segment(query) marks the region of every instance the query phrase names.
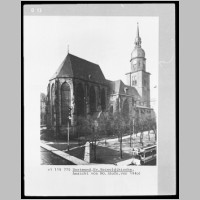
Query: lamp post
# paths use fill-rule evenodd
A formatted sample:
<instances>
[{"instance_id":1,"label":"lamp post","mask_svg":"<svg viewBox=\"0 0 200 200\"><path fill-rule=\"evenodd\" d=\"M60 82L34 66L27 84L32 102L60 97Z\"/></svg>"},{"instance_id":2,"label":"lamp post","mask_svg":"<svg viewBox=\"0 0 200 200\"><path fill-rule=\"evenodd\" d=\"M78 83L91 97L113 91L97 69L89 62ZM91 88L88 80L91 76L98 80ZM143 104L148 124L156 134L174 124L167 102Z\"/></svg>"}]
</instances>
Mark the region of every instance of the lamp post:
<instances>
[{"instance_id":1,"label":"lamp post","mask_svg":"<svg viewBox=\"0 0 200 200\"><path fill-rule=\"evenodd\" d=\"M132 134L132 129L131 124L132 124L130 120L129 128L130 126L130 148L131 146L131 134L132 136L131 132Z\"/></svg>"},{"instance_id":2,"label":"lamp post","mask_svg":"<svg viewBox=\"0 0 200 200\"><path fill-rule=\"evenodd\" d=\"M71 107L69 107L68 110L68 132L67 136L68 140L68 152L69 150L69 144L70 146L69 139L69 123L71 119Z\"/></svg>"},{"instance_id":3,"label":"lamp post","mask_svg":"<svg viewBox=\"0 0 200 200\"><path fill-rule=\"evenodd\" d=\"M69 119L68 121L68 152L69 150Z\"/></svg>"},{"instance_id":4,"label":"lamp post","mask_svg":"<svg viewBox=\"0 0 200 200\"><path fill-rule=\"evenodd\" d=\"M134 136L134 123L135 117L133 117L133 120L131 124L132 126L131 125L130 136L130 146L131 148L131 143L132 135ZM131 130L132 130L132 131L131 132ZM132 133L132 134L131 134L131 133Z\"/></svg>"},{"instance_id":5,"label":"lamp post","mask_svg":"<svg viewBox=\"0 0 200 200\"><path fill-rule=\"evenodd\" d=\"M96 143L97 137L96 139L98 132L97 134L98 130L98 123L96 119L94 122L94 132L95 140L94 153L94 158L96 161Z\"/></svg>"}]
</instances>

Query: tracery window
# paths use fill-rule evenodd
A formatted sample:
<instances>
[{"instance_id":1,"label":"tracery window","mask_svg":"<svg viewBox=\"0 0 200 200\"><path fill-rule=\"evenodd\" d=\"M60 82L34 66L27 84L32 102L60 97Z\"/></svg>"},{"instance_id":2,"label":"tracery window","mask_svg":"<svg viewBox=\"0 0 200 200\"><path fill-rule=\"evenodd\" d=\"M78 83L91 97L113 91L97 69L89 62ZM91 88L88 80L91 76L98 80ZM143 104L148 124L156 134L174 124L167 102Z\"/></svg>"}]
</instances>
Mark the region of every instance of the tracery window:
<instances>
[{"instance_id":1,"label":"tracery window","mask_svg":"<svg viewBox=\"0 0 200 200\"><path fill-rule=\"evenodd\" d=\"M69 84L65 82L65 83L62 84L61 89L61 117L62 125L67 125L67 124L69 120L69 108L71 108L71 95L70 86Z\"/></svg>"}]
</instances>

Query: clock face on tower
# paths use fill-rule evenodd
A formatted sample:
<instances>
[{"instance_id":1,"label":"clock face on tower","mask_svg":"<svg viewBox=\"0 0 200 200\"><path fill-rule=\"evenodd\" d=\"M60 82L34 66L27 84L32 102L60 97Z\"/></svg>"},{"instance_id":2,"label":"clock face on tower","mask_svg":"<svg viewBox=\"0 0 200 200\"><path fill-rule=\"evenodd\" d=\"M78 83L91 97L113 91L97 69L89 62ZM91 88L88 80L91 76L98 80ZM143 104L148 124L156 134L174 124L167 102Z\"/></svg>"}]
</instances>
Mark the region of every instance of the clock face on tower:
<instances>
[{"instance_id":1,"label":"clock face on tower","mask_svg":"<svg viewBox=\"0 0 200 200\"><path fill-rule=\"evenodd\" d=\"M138 62L137 61L135 58L133 61L133 65L134 65Z\"/></svg>"}]
</instances>

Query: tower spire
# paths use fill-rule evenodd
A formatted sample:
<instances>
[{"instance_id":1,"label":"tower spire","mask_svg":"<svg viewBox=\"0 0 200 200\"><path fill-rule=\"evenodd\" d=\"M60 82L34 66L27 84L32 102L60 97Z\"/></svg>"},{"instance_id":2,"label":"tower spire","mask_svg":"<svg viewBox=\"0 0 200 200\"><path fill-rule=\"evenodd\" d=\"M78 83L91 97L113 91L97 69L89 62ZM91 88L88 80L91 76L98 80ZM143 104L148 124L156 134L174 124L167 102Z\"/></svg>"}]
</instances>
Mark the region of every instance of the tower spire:
<instances>
[{"instance_id":1,"label":"tower spire","mask_svg":"<svg viewBox=\"0 0 200 200\"><path fill-rule=\"evenodd\" d=\"M137 29L135 41L135 46L137 47L141 47L141 39L139 35L139 24L137 21Z\"/></svg>"},{"instance_id":2,"label":"tower spire","mask_svg":"<svg viewBox=\"0 0 200 200\"><path fill-rule=\"evenodd\" d=\"M137 34L136 34L139 39L139 23L137 21Z\"/></svg>"}]
</instances>

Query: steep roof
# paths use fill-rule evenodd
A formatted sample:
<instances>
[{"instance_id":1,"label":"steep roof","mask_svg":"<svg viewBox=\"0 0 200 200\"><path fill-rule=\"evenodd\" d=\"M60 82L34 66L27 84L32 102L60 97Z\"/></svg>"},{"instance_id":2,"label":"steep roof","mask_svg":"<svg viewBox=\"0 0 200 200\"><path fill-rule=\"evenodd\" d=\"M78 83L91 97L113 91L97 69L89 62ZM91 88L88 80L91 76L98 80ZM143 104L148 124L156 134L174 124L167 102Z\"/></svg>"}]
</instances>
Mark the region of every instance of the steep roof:
<instances>
[{"instance_id":1,"label":"steep roof","mask_svg":"<svg viewBox=\"0 0 200 200\"><path fill-rule=\"evenodd\" d=\"M135 87L129 86L124 84L122 80L118 80L116 81L109 81L110 88L111 90L111 94L113 93L117 93L123 95L131 95L136 97L140 97L139 93L138 92ZM127 92L126 94L126 90L127 88Z\"/></svg>"},{"instance_id":2,"label":"steep roof","mask_svg":"<svg viewBox=\"0 0 200 200\"><path fill-rule=\"evenodd\" d=\"M71 77L78 78L99 83L104 83L105 85L106 81L105 78L101 70L99 65L96 64L83 59L68 53L64 60L59 67L55 74L53 75L51 79L58 78L67 77Z\"/></svg>"}]
</instances>

